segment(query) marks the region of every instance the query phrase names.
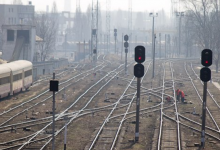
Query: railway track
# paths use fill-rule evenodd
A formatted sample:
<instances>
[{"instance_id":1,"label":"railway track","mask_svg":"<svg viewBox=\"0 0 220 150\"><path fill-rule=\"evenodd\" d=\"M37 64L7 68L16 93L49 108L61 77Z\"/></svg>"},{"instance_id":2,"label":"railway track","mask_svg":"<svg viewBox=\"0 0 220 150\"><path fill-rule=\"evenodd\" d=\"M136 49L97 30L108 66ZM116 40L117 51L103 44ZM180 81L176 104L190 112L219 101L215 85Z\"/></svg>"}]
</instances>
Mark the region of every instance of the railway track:
<instances>
[{"instance_id":1,"label":"railway track","mask_svg":"<svg viewBox=\"0 0 220 150\"><path fill-rule=\"evenodd\" d=\"M94 86L98 84L99 84L99 82L100 82L105 78L111 74L112 74L112 73L116 75L112 76L109 80L108 78L109 81L105 84L107 84L113 79L114 79L117 74L113 73L116 71L113 71L111 72L106 75L101 79L99 80L100 81L94 84ZM58 115L56 120L57 120L62 117L63 117L63 116L65 112L66 111L72 107L72 105L73 107L76 102L77 104L77 101L81 98L83 97L81 95L70 107L60 114ZM35 140L32 140L36 138L36 134L32 139L28 141L28 145L33 141ZM79 112L78 112L74 115L73 119L74 117L76 120L77 117L75 116L79 116L81 111ZM90 90L93 86L87 90L86 93ZM40 142L42 139L43 141L43 139L39 137ZM51 126L49 125L52 123L48 123L50 124L45 127ZM21 146L21 150L23 147L25 146ZM59 131L62 131L62 127L61 130ZM24 145L26 145L25 142ZM43 131L45 128L42 130ZM39 133L38 131L37 133ZM47 138L49 138L48 136Z\"/></svg>"}]
</instances>

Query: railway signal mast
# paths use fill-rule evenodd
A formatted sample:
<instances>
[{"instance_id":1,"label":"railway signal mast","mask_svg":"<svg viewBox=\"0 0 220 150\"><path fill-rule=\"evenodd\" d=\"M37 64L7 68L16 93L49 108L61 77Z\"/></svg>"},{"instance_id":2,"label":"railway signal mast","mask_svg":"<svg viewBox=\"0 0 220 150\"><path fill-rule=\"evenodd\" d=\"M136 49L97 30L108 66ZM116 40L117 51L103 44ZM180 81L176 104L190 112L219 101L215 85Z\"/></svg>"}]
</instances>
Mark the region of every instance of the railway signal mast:
<instances>
[{"instance_id":1,"label":"railway signal mast","mask_svg":"<svg viewBox=\"0 0 220 150\"><path fill-rule=\"evenodd\" d=\"M59 91L59 81L57 80L55 80L55 73L53 73L53 80L50 80L50 91L53 91L53 107L52 109L53 113L53 117L52 132L52 150L55 150L55 92Z\"/></svg>"},{"instance_id":2,"label":"railway signal mast","mask_svg":"<svg viewBox=\"0 0 220 150\"><path fill-rule=\"evenodd\" d=\"M93 61L96 62L97 60L97 50L98 36L97 38L98 33L98 0L97 1L95 4L93 1L93 0L92 1L92 28L91 43L92 51Z\"/></svg>"},{"instance_id":3,"label":"railway signal mast","mask_svg":"<svg viewBox=\"0 0 220 150\"><path fill-rule=\"evenodd\" d=\"M129 36L127 35L124 36L124 42L125 40L124 44L125 50L125 74L127 74L127 55L128 51L129 43L128 44Z\"/></svg>"},{"instance_id":4,"label":"railway signal mast","mask_svg":"<svg viewBox=\"0 0 220 150\"><path fill-rule=\"evenodd\" d=\"M212 51L209 49L205 49L202 51L201 58L201 63L204 67L200 70L200 78L204 83L203 94L203 98L202 115L202 121L201 138L201 147L205 148L205 126L206 110L206 106L207 90L207 83L211 78L211 71L208 67L212 65Z\"/></svg>"},{"instance_id":5,"label":"railway signal mast","mask_svg":"<svg viewBox=\"0 0 220 150\"><path fill-rule=\"evenodd\" d=\"M144 75L144 65L140 64L143 63L145 60L145 48L142 46L136 46L135 49L135 60L137 63L134 67L134 76L137 77L137 92L136 109L136 118L135 135L135 142L138 142L139 140L139 118L140 102L140 85L141 77L145 76Z\"/></svg>"}]
</instances>

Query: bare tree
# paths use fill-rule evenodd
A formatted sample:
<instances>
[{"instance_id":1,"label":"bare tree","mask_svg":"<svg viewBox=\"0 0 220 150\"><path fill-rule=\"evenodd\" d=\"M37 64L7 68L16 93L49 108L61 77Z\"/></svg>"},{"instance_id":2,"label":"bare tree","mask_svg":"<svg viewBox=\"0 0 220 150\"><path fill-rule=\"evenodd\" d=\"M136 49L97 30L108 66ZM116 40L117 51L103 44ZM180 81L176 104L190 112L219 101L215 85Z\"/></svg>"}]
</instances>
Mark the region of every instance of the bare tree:
<instances>
[{"instance_id":1,"label":"bare tree","mask_svg":"<svg viewBox=\"0 0 220 150\"><path fill-rule=\"evenodd\" d=\"M192 28L191 32L194 32L196 40L196 44L199 44L201 48L208 48L213 50L214 54L214 60L216 67L216 72L218 72L218 68L220 57L220 25L219 27L220 20L220 16L218 8L218 1L216 0L196 0L198 1L192 0L182 0L184 3L188 12L187 21L191 22L192 26L191 28Z\"/></svg>"},{"instance_id":2,"label":"bare tree","mask_svg":"<svg viewBox=\"0 0 220 150\"><path fill-rule=\"evenodd\" d=\"M49 59L49 55L54 49L55 51L56 39L58 23L57 20L57 14L58 16L56 4L54 1L51 13L41 13L39 14L35 17L36 33L39 37L43 39L43 42L40 42L39 45L39 53L40 59L41 61L45 61L48 57Z\"/></svg>"}]
</instances>

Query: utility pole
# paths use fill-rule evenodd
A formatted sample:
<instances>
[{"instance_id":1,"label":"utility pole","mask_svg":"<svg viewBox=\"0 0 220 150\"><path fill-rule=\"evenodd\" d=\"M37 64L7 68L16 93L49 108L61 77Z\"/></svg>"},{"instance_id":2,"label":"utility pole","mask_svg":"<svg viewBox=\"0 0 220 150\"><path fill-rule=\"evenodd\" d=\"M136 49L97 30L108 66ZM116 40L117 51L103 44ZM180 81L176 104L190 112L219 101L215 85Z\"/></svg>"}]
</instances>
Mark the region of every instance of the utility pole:
<instances>
[{"instance_id":1,"label":"utility pole","mask_svg":"<svg viewBox=\"0 0 220 150\"><path fill-rule=\"evenodd\" d=\"M84 46L83 44L84 50L84 63L86 58L85 49L85 39L84 42Z\"/></svg>"},{"instance_id":2,"label":"utility pole","mask_svg":"<svg viewBox=\"0 0 220 150\"><path fill-rule=\"evenodd\" d=\"M96 62L97 61L97 57L98 47L97 48L98 39L97 34L98 36L98 0L97 1L96 5L93 1L93 0L92 1L92 34L91 38L92 38L91 42L92 44L92 48L93 62ZM97 53L94 53L95 52Z\"/></svg>"},{"instance_id":3,"label":"utility pole","mask_svg":"<svg viewBox=\"0 0 220 150\"><path fill-rule=\"evenodd\" d=\"M181 51L181 18L184 16L184 12L178 12L177 11L176 16L179 17L179 34L178 45L179 43L178 47L179 51L178 49L179 53L180 56Z\"/></svg>"},{"instance_id":4,"label":"utility pole","mask_svg":"<svg viewBox=\"0 0 220 150\"><path fill-rule=\"evenodd\" d=\"M64 46L65 52L65 58L66 56L66 51L67 39L67 33L65 33L65 42Z\"/></svg>"},{"instance_id":5,"label":"utility pole","mask_svg":"<svg viewBox=\"0 0 220 150\"><path fill-rule=\"evenodd\" d=\"M129 45L128 50L130 51L130 55L132 55L133 51L132 49L133 45L132 44L133 39L133 35L132 31L133 33L132 22L132 0L128 0L128 34L130 43L130 47Z\"/></svg>"},{"instance_id":6,"label":"utility pole","mask_svg":"<svg viewBox=\"0 0 220 150\"><path fill-rule=\"evenodd\" d=\"M154 43L153 48L154 46L153 53L153 65L152 78L154 78L155 66L155 45L156 33L154 36Z\"/></svg>"},{"instance_id":7,"label":"utility pole","mask_svg":"<svg viewBox=\"0 0 220 150\"><path fill-rule=\"evenodd\" d=\"M152 78L154 78L154 68L155 54L155 39L156 37L154 33L154 17L157 17L158 15L158 13L153 14L155 13L150 13L149 16L152 17L153 17L152 30L152 52L153 66Z\"/></svg>"},{"instance_id":8,"label":"utility pole","mask_svg":"<svg viewBox=\"0 0 220 150\"><path fill-rule=\"evenodd\" d=\"M110 12L111 0L106 0L106 27L107 41L107 50L109 53L110 49L110 19L111 21Z\"/></svg>"},{"instance_id":9,"label":"utility pole","mask_svg":"<svg viewBox=\"0 0 220 150\"><path fill-rule=\"evenodd\" d=\"M161 60L161 33L159 33L159 40L160 44L159 51L159 56Z\"/></svg>"},{"instance_id":10,"label":"utility pole","mask_svg":"<svg viewBox=\"0 0 220 150\"><path fill-rule=\"evenodd\" d=\"M165 58L166 60L166 56L167 46L167 34L165 34Z\"/></svg>"},{"instance_id":11,"label":"utility pole","mask_svg":"<svg viewBox=\"0 0 220 150\"><path fill-rule=\"evenodd\" d=\"M115 54L118 53L116 49L116 45L117 37L117 29L114 29L114 33L115 41Z\"/></svg>"},{"instance_id":12,"label":"utility pole","mask_svg":"<svg viewBox=\"0 0 220 150\"><path fill-rule=\"evenodd\" d=\"M121 60L122 60L123 48L123 38L124 36L122 32L122 42L121 55Z\"/></svg>"}]
</instances>

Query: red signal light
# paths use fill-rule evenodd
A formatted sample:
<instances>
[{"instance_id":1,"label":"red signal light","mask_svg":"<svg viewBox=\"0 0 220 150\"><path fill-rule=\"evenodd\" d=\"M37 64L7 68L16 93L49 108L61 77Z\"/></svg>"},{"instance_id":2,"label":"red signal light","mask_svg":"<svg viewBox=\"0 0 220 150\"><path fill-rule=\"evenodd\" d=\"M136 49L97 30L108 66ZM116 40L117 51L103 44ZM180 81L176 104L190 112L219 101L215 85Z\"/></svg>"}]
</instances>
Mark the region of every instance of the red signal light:
<instances>
[{"instance_id":1,"label":"red signal light","mask_svg":"<svg viewBox=\"0 0 220 150\"><path fill-rule=\"evenodd\" d=\"M139 60L141 60L141 57L138 57Z\"/></svg>"},{"instance_id":2,"label":"red signal light","mask_svg":"<svg viewBox=\"0 0 220 150\"><path fill-rule=\"evenodd\" d=\"M205 61L206 64L208 64L208 61Z\"/></svg>"}]
</instances>

